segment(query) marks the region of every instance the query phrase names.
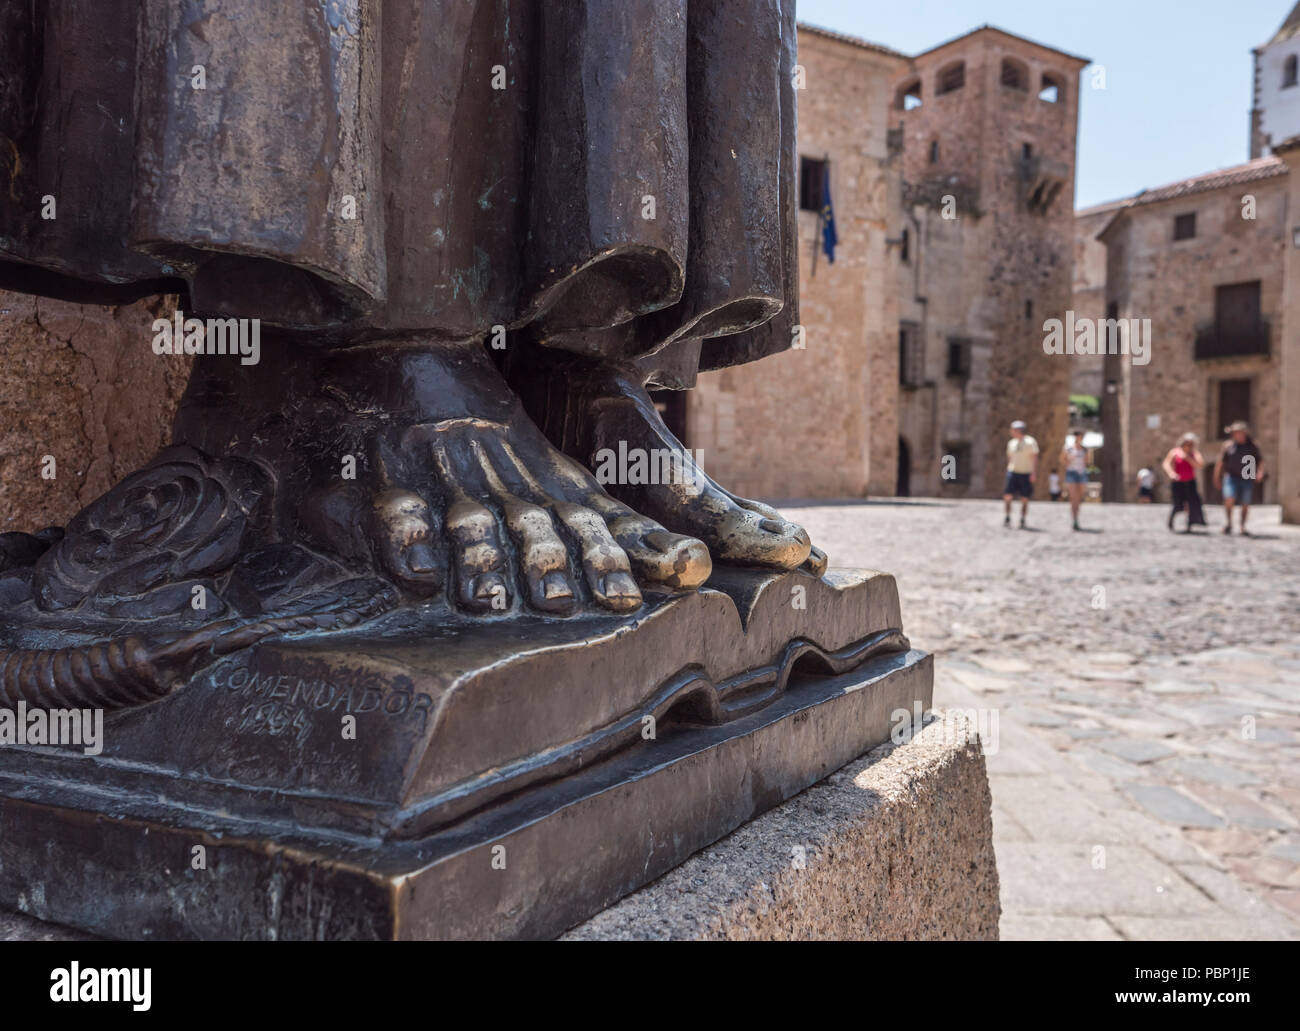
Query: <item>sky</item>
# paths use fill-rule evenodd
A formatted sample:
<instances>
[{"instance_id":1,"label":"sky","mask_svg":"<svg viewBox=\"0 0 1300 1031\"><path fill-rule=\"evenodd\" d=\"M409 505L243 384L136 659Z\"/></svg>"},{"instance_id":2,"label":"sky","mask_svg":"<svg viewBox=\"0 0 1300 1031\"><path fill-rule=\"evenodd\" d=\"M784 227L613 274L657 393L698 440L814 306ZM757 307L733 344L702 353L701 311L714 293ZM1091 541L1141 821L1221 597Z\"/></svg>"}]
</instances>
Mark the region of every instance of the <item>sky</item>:
<instances>
[{"instance_id":1,"label":"sky","mask_svg":"<svg viewBox=\"0 0 1300 1031\"><path fill-rule=\"evenodd\" d=\"M1253 48L1267 42L1286 18L1295 0L981 0L797 0L798 20L857 36L913 55L986 23L1105 66L1105 89L1091 89L1092 69L1082 75L1075 207L1086 207L1248 160Z\"/></svg>"}]
</instances>

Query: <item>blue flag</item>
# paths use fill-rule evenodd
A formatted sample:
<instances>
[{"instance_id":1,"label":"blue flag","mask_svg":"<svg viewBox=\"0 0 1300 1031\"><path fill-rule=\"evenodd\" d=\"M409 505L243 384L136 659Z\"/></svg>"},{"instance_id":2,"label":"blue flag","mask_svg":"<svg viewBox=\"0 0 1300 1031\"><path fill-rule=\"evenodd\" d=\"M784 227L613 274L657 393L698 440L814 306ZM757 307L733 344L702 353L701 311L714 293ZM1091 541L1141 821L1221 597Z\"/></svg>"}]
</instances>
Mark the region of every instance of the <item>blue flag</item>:
<instances>
[{"instance_id":1,"label":"blue flag","mask_svg":"<svg viewBox=\"0 0 1300 1031\"><path fill-rule=\"evenodd\" d=\"M833 263L835 259L834 251L838 240L835 224L831 192L829 162L823 164L823 183L822 188L823 206L821 214L822 222L822 237L823 249L829 263Z\"/></svg>"}]
</instances>

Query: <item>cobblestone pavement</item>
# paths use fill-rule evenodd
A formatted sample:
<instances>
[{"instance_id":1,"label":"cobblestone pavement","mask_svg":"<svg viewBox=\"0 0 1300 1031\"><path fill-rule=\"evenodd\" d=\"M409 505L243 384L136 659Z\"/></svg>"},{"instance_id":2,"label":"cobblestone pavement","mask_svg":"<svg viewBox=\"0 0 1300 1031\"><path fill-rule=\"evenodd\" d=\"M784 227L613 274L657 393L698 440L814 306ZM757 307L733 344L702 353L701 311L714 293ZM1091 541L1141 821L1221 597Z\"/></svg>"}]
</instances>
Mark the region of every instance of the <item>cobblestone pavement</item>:
<instances>
[{"instance_id":1,"label":"cobblestone pavement","mask_svg":"<svg viewBox=\"0 0 1300 1031\"><path fill-rule=\"evenodd\" d=\"M985 731L1002 899L1003 939L1300 939L1300 526L1282 525L1278 506L1251 511L1252 539L1222 535L1222 510L1208 513L1210 534L1169 533L1165 506L1085 504L1081 532L1071 532L1066 504L1032 504L1028 531L1003 528L1001 502L918 500L782 506L806 526L834 564L884 569L898 577L905 627L915 646L936 652L936 705L977 710Z\"/></svg>"}]
</instances>

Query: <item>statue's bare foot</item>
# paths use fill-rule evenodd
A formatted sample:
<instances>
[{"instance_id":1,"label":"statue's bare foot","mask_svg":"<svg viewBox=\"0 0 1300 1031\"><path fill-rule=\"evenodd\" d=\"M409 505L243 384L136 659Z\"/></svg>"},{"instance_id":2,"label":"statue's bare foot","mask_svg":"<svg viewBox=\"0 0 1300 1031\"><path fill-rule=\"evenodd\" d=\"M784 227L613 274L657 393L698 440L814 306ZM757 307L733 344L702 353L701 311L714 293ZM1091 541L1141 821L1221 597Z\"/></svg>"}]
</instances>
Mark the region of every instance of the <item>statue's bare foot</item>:
<instances>
[{"instance_id":1,"label":"statue's bare foot","mask_svg":"<svg viewBox=\"0 0 1300 1031\"><path fill-rule=\"evenodd\" d=\"M345 629L402 604L421 605L440 596L456 608L489 615L635 610L647 591L695 590L708 578L712 562L703 542L674 533L607 494L589 472L554 448L535 426L479 344L394 339L311 354L300 341L282 339L263 349L263 363L252 367L215 355L199 362L178 413L172 446L75 515L61 536L57 528L0 538L0 698L75 699L117 706L159 697L217 658L277 634Z\"/></svg>"},{"instance_id":2,"label":"statue's bare foot","mask_svg":"<svg viewBox=\"0 0 1300 1031\"><path fill-rule=\"evenodd\" d=\"M520 369L511 379L550 438L596 473L598 481L613 495L675 531L703 540L717 562L790 570L801 567L819 577L826 570L827 556L812 544L806 531L766 504L736 496L710 478L666 426L636 373L632 368L562 358Z\"/></svg>"},{"instance_id":3,"label":"statue's bare foot","mask_svg":"<svg viewBox=\"0 0 1300 1031\"><path fill-rule=\"evenodd\" d=\"M386 341L316 356L310 363L282 361L244 375L238 394L274 391L274 411L296 417L280 480L304 483L294 511L301 540L352 564L385 573L409 598L430 598L441 592L460 609L489 614L530 609L562 616L586 605L624 613L642 604L642 590L693 590L706 580L712 564L702 542L676 534L609 496L587 470L555 449L538 430L478 344ZM213 437L214 418L231 386L228 375L209 384L196 383L177 430L198 446L230 449L238 441Z\"/></svg>"},{"instance_id":4,"label":"statue's bare foot","mask_svg":"<svg viewBox=\"0 0 1300 1031\"><path fill-rule=\"evenodd\" d=\"M423 601L442 594L460 609L487 614L532 610L563 616L585 606L625 613L643 604L642 590L691 591L707 580L712 564L704 543L670 531L607 494L589 472L554 448L531 421L479 344L383 341L362 347L305 356L289 341L264 353L264 364L248 367L212 358L197 368L176 420L175 444L77 515L61 540L57 532L6 535L0 572L0 612L26 606L44 626L140 625L186 631L217 620L261 615L331 585L365 578L388 582L408 601Z\"/></svg>"},{"instance_id":5,"label":"statue's bare foot","mask_svg":"<svg viewBox=\"0 0 1300 1031\"><path fill-rule=\"evenodd\" d=\"M512 424L475 419L452 419L410 427L401 439L400 459L383 461L381 478L369 494L341 484L316 492L303 509L307 524L334 550L371 555L380 567L412 595L430 595L445 586L449 599L467 611L484 613L515 610L517 598L536 611L567 616L588 599L597 607L625 613L643 604L640 585L661 590L693 590L707 578L711 564L703 543L674 534L607 495L586 470L551 447L525 417Z\"/></svg>"}]
</instances>

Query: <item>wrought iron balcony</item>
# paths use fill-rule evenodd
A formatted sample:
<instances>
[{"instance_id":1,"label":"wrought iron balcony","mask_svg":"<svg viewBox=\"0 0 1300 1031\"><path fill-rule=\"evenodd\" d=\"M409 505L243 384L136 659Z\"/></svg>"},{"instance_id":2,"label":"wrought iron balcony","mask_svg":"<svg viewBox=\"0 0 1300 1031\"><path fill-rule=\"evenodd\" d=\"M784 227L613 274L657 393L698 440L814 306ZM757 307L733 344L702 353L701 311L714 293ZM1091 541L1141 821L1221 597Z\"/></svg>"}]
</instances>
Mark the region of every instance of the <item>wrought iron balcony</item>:
<instances>
[{"instance_id":1,"label":"wrought iron balcony","mask_svg":"<svg viewBox=\"0 0 1300 1031\"><path fill-rule=\"evenodd\" d=\"M1198 360L1253 355L1270 355L1270 323L1262 318L1253 329L1222 329L1211 323L1196 328L1194 357Z\"/></svg>"}]
</instances>

